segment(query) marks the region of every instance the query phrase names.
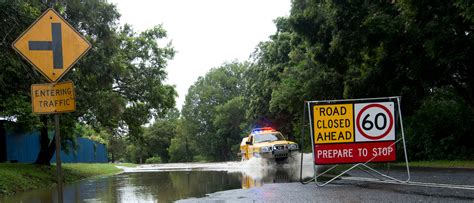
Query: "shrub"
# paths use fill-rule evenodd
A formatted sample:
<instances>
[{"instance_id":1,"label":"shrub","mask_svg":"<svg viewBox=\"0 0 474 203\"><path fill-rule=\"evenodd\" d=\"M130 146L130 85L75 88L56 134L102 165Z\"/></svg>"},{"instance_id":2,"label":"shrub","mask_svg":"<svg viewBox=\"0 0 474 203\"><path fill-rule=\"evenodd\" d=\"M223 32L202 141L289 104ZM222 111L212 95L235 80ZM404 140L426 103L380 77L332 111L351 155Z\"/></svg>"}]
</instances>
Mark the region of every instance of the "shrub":
<instances>
[{"instance_id":1,"label":"shrub","mask_svg":"<svg viewBox=\"0 0 474 203\"><path fill-rule=\"evenodd\" d=\"M474 159L474 150L472 143L474 143L474 136L471 135L474 130L474 111L458 96L451 90L447 88L434 90L432 95L423 100L422 104L418 110L413 115L406 119L407 123L406 134L408 153L410 160L470 160Z\"/></svg>"},{"instance_id":2,"label":"shrub","mask_svg":"<svg viewBox=\"0 0 474 203\"><path fill-rule=\"evenodd\" d=\"M157 157L153 156L155 157L151 157L147 159L146 159L145 163L147 164L162 163L162 161L160 157Z\"/></svg>"}]
</instances>

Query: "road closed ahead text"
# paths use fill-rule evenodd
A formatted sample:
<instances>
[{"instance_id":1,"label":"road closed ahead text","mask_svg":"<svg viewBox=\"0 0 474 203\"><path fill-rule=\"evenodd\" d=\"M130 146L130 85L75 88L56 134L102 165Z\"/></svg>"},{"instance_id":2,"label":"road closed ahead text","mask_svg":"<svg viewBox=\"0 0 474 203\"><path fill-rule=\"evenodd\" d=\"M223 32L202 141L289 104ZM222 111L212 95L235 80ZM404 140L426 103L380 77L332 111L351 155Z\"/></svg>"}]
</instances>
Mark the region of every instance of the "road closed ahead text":
<instances>
[{"instance_id":1,"label":"road closed ahead text","mask_svg":"<svg viewBox=\"0 0 474 203\"><path fill-rule=\"evenodd\" d=\"M353 122L353 108L352 104L340 104L336 105L316 105L313 110L314 116L314 139L316 144L333 143L346 143L354 141Z\"/></svg>"}]
</instances>

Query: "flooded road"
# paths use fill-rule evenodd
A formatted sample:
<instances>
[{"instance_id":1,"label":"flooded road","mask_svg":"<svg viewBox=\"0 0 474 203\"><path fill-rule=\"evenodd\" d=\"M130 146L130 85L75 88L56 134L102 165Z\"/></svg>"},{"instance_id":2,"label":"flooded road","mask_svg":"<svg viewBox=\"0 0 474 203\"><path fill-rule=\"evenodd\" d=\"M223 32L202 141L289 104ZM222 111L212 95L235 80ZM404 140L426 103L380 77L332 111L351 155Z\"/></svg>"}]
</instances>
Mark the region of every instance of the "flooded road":
<instances>
[{"instance_id":1,"label":"flooded road","mask_svg":"<svg viewBox=\"0 0 474 203\"><path fill-rule=\"evenodd\" d=\"M253 159L248 161L242 162L204 163L188 163L143 165L136 168L124 168L124 173L111 176L101 177L80 181L72 184L66 185L63 192L65 202L169 202L183 199L204 197L208 194L216 192L237 189L247 189L261 186L271 183L282 183L295 182L299 181L299 159L294 159L285 164L278 164L264 160L257 159ZM0 198L0 203L19 202L56 202L57 192L53 187L21 193L11 197L4 198ZM307 165L304 170L306 178L312 176L312 170L311 165Z\"/></svg>"},{"instance_id":2,"label":"flooded road","mask_svg":"<svg viewBox=\"0 0 474 203\"><path fill-rule=\"evenodd\" d=\"M244 162L200 163L183 163L144 165L133 168L124 168L124 172L116 175L93 178L66 185L63 194L65 202L171 202L175 201L190 202L216 201L221 202L418 202L474 202L474 169L437 169L415 168L411 170L413 183L391 183L372 178L364 171L351 171L349 175L325 187L318 187L313 183L304 185L298 182L300 177L300 159L295 159L286 164L277 164L259 159L252 159ZM19 202L31 203L50 202L56 202L57 193L54 187L21 193L11 197L0 198L0 203ZM311 155L304 156L303 178L313 177ZM394 167L390 171L390 175L402 179L406 171Z\"/></svg>"}]
</instances>

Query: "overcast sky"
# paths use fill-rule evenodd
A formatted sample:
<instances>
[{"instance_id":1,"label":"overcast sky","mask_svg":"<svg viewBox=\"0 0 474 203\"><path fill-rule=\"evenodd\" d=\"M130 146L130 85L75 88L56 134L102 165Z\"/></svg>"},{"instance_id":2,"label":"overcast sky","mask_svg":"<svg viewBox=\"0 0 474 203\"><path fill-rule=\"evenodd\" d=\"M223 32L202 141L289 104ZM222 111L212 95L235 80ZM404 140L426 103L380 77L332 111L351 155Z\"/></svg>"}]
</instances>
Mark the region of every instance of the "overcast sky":
<instances>
[{"instance_id":1,"label":"overcast sky","mask_svg":"<svg viewBox=\"0 0 474 203\"><path fill-rule=\"evenodd\" d=\"M268 40L270 35L275 33L276 29L273 20L281 16L288 16L292 0L167 0L109 0L109 2L115 4L122 16L120 20L121 24L130 23L136 31L143 31L161 23L167 32L168 38L177 52L173 60L169 61L167 69L168 75L167 84L176 85L178 95L176 107L181 110L188 88L197 80L199 76L203 76L212 68L220 66L222 63L237 60L242 61L247 60L259 42Z\"/></svg>"}]
</instances>

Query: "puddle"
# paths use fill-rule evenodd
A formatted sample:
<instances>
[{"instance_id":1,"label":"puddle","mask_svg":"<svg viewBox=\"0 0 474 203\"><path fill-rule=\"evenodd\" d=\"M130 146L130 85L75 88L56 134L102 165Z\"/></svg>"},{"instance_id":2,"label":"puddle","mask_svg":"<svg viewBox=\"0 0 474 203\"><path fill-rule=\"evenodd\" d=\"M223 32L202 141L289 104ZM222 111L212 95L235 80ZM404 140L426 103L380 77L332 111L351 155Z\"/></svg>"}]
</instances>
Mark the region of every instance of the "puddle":
<instances>
[{"instance_id":1,"label":"puddle","mask_svg":"<svg viewBox=\"0 0 474 203\"><path fill-rule=\"evenodd\" d=\"M64 186L64 202L167 202L194 197L202 197L214 192L234 189L258 187L265 184L295 182L300 180L300 161L299 155L285 164L277 164L266 160L256 159L240 162L200 163L182 163L145 165L135 168L124 168L125 172L117 175L86 180ZM56 188L48 188L26 192L7 198L0 198L0 202L56 202ZM305 154L304 159L303 177L312 177L313 173L311 162L311 155Z\"/></svg>"}]
</instances>

